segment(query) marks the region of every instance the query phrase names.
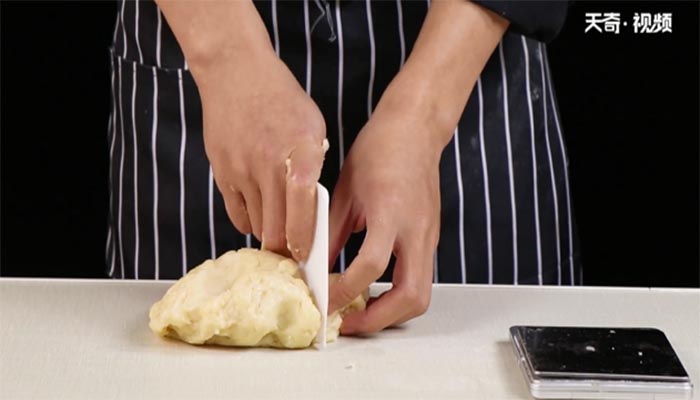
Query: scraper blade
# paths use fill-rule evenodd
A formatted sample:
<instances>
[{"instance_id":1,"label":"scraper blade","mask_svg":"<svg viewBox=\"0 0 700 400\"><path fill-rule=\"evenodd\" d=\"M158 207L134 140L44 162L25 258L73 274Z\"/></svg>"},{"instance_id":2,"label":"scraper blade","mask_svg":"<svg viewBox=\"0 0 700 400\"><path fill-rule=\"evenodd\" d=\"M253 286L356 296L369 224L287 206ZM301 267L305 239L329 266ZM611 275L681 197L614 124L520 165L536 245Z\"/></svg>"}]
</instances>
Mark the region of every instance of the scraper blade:
<instances>
[{"instance_id":1,"label":"scraper blade","mask_svg":"<svg viewBox=\"0 0 700 400\"><path fill-rule=\"evenodd\" d=\"M326 344L326 336L328 305L328 285L328 263L329 241L328 235L329 227L329 194L326 188L317 182L317 199L316 220L314 237L309 256L306 262L301 262L300 267L303 272L306 283L310 290L315 300L317 308L321 314L321 327L316 337L317 348L325 348Z\"/></svg>"}]
</instances>

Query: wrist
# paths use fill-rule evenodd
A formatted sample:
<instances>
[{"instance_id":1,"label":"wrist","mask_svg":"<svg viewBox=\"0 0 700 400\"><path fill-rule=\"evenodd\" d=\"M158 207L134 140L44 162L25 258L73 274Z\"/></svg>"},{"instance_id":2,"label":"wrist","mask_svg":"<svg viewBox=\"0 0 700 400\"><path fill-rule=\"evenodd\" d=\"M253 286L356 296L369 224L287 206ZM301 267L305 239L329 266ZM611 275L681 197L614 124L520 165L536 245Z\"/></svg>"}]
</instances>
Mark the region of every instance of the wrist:
<instances>
[{"instance_id":1,"label":"wrist","mask_svg":"<svg viewBox=\"0 0 700 400\"><path fill-rule=\"evenodd\" d=\"M234 45L229 45L214 52L207 53L191 61L188 56L188 65L195 81L200 91L206 91L210 88L215 88L221 85L224 80L231 82L250 82L256 74L264 73L274 68L281 61L275 54L274 49L257 46L250 47Z\"/></svg>"},{"instance_id":2,"label":"wrist","mask_svg":"<svg viewBox=\"0 0 700 400\"><path fill-rule=\"evenodd\" d=\"M431 99L430 91L423 84L416 82L404 85L398 76L385 91L376 108L371 120L377 119L395 121L401 121L398 125L403 128L391 131L398 136L394 140L413 144L419 148L421 153L438 162L444 148L449 142L453 134L454 126L450 127L437 115L437 103Z\"/></svg>"},{"instance_id":3,"label":"wrist","mask_svg":"<svg viewBox=\"0 0 700 400\"><path fill-rule=\"evenodd\" d=\"M450 141L464 106L461 102L446 98L445 93L441 94L436 91L428 75L419 71L413 71L407 65L394 79L385 91L377 106L377 112L391 114L399 118L409 119L414 124L422 128L415 132L427 139L426 145L435 152L440 153Z\"/></svg>"}]
</instances>

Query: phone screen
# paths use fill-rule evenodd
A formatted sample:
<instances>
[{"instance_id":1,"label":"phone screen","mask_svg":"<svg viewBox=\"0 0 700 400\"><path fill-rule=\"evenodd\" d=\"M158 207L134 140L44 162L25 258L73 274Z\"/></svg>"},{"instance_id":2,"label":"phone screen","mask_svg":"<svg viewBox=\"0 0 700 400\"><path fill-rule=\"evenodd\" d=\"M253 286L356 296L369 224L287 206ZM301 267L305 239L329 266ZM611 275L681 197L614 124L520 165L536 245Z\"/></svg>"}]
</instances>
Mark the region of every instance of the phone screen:
<instances>
[{"instance_id":1,"label":"phone screen","mask_svg":"<svg viewBox=\"0 0 700 400\"><path fill-rule=\"evenodd\" d=\"M533 370L539 376L555 376L563 374L621 375L648 376L667 378L687 378L687 374L676 354L663 332L657 329L643 328L589 328L567 327L521 327L515 327Z\"/></svg>"}]
</instances>

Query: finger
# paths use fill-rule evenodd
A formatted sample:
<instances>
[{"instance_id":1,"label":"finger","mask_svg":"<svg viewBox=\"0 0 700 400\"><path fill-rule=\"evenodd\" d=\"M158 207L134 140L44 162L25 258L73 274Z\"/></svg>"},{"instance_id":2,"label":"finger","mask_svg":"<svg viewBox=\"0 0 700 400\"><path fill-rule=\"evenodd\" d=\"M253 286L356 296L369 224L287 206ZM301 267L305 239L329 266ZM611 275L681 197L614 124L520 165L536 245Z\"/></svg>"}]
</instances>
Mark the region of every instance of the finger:
<instances>
[{"instance_id":1,"label":"finger","mask_svg":"<svg viewBox=\"0 0 700 400\"><path fill-rule=\"evenodd\" d=\"M231 186L224 192L224 202L227 215L238 231L244 234L248 234L252 232L252 230L247 211L245 201L241 193Z\"/></svg>"},{"instance_id":2,"label":"finger","mask_svg":"<svg viewBox=\"0 0 700 400\"><path fill-rule=\"evenodd\" d=\"M347 315L341 328L342 333L348 335L364 334L377 332L389 326L398 325L423 314L427 309L430 302L432 286L432 254L434 250L431 245L426 245L426 241L420 240L412 240L407 243L397 241L397 259L394 273L392 289L367 306L365 310Z\"/></svg>"},{"instance_id":3,"label":"finger","mask_svg":"<svg viewBox=\"0 0 700 400\"><path fill-rule=\"evenodd\" d=\"M286 244L285 227L285 192L284 179L282 174L277 171L262 185L261 191L262 197L262 248L281 254L287 251Z\"/></svg>"},{"instance_id":4,"label":"finger","mask_svg":"<svg viewBox=\"0 0 700 400\"><path fill-rule=\"evenodd\" d=\"M332 313L348 304L359 295L372 283L379 278L387 267L392 251L395 234L393 227L386 225L368 223L367 232L365 239L357 255L351 264L335 283L329 286L329 312Z\"/></svg>"},{"instance_id":5,"label":"finger","mask_svg":"<svg viewBox=\"0 0 700 400\"><path fill-rule=\"evenodd\" d=\"M262 241L262 212L261 195L259 189L251 184L245 186L241 191L244 198L253 234L260 241Z\"/></svg>"},{"instance_id":6,"label":"finger","mask_svg":"<svg viewBox=\"0 0 700 400\"><path fill-rule=\"evenodd\" d=\"M405 299L410 306L406 308L406 312L396 319L390 326L398 326L425 313L428 309L431 300L432 290L432 274L422 275L422 279L417 284L417 297L411 301L410 299ZM432 261L427 265L432 265Z\"/></svg>"},{"instance_id":7,"label":"finger","mask_svg":"<svg viewBox=\"0 0 700 400\"><path fill-rule=\"evenodd\" d=\"M307 260L313 239L316 215L316 184L320 176L324 153L322 145L318 144L303 144L294 149L287 162L286 187L286 223L285 227L288 245L293 257L298 261Z\"/></svg>"},{"instance_id":8,"label":"finger","mask_svg":"<svg viewBox=\"0 0 700 400\"><path fill-rule=\"evenodd\" d=\"M343 179L341 175L331 199L329 215L329 270L332 268L340 252L348 240L353 229L353 225L351 219L351 199L348 193L346 180Z\"/></svg>"},{"instance_id":9,"label":"finger","mask_svg":"<svg viewBox=\"0 0 700 400\"><path fill-rule=\"evenodd\" d=\"M341 334L346 335L352 335L367 334L377 332L393 324L397 319L397 312L401 312L403 299L397 288L392 288L375 299L366 309L348 314L343 319L341 327Z\"/></svg>"}]
</instances>

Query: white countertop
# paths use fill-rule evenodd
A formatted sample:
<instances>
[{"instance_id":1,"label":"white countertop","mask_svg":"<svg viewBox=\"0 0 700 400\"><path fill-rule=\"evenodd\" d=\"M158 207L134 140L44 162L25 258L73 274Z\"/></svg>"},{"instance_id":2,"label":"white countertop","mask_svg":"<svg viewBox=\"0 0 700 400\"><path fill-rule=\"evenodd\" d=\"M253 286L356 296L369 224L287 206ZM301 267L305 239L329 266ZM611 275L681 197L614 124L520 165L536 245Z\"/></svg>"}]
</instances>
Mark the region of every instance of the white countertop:
<instances>
[{"instance_id":1,"label":"white countertop","mask_svg":"<svg viewBox=\"0 0 700 400\"><path fill-rule=\"evenodd\" d=\"M137 399L332 398L364 399L391 398L530 399L508 339L508 328L513 325L632 326L657 327L666 333L695 384L694 399L700 399L700 289L581 288L435 285L429 313L399 329L389 330L370 338L342 338L322 352L313 348L304 350L244 349L193 346L156 337L147 327L149 308L173 282L5 279L0 279L0 399ZM381 290L387 286L377 285L373 289Z\"/></svg>"}]
</instances>

